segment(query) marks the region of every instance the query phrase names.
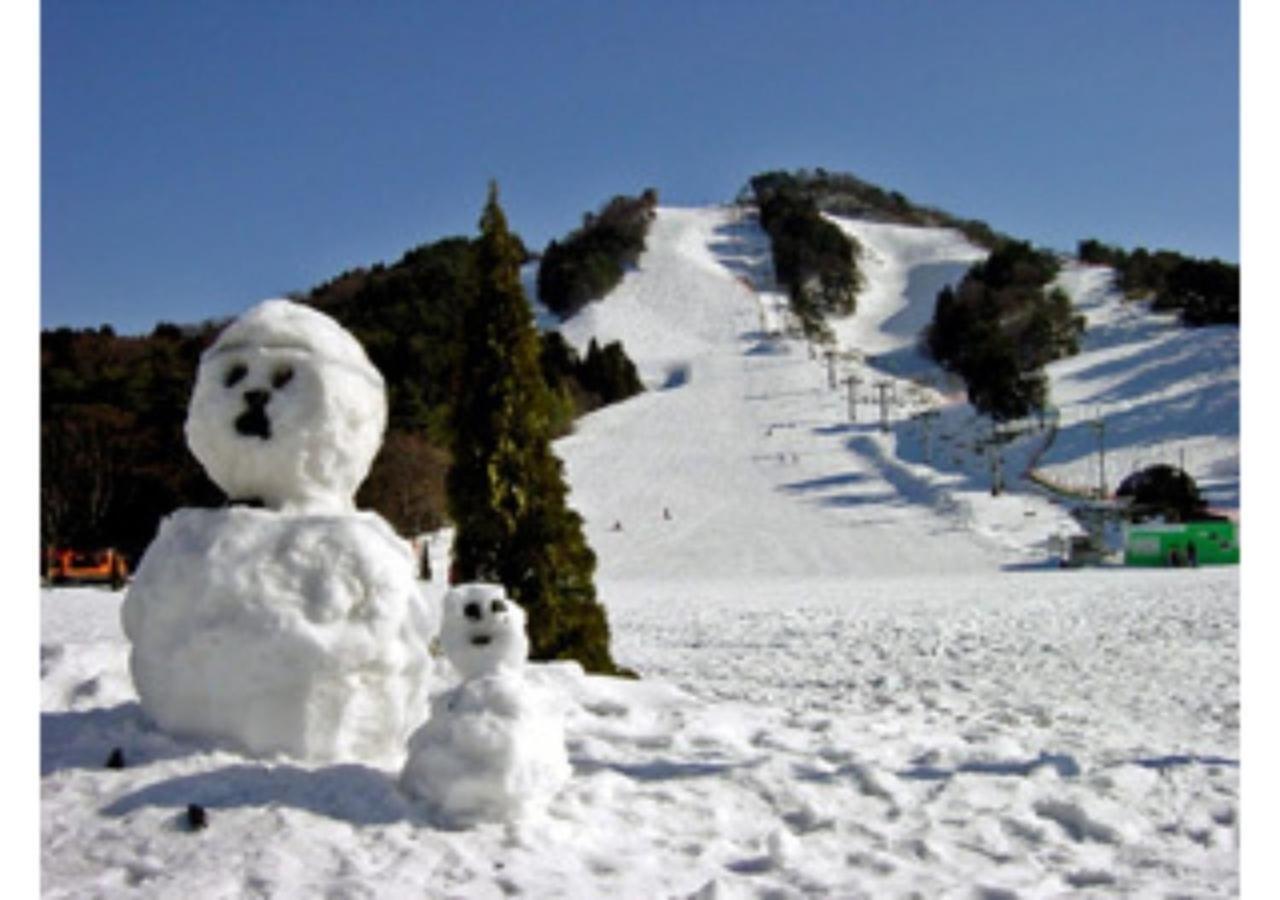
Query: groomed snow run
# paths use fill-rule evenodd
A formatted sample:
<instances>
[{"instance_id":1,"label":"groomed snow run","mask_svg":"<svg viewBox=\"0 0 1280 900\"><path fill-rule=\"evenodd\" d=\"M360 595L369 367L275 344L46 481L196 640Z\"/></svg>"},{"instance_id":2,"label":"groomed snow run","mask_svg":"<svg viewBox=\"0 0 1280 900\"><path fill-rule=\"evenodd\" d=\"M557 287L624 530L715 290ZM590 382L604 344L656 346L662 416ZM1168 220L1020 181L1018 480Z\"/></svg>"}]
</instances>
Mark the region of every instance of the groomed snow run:
<instances>
[{"instance_id":1,"label":"groomed snow run","mask_svg":"<svg viewBox=\"0 0 1280 900\"><path fill-rule=\"evenodd\" d=\"M599 561L599 594L608 609L616 660L642 673L638 682L583 676L573 665L528 665L526 677L563 700L571 779L537 816L450 831L396 785L398 767L251 759L158 731L142 714L130 683L117 594L92 589L42 592L42 884L45 896L356 897L882 897L1233 896L1239 893L1239 570L1061 570L1046 565L1045 538L1074 524L1062 508L1011 478L1007 494L991 497L982 471L938 451L927 463L910 413L955 395L916 354L911 334L934 285L959 276L979 252L951 232L854 223L875 255L865 308L837 327L840 374L893 383L899 399L883 432L875 400L865 400L850 423L844 388L830 389L826 362L783 333L763 234L736 210L660 210L641 261L611 296L562 326L571 341L622 339L652 391L589 417L558 447ZM208 810L208 828L189 831L184 812L193 802ZM103 766L114 748L122 749L124 769Z\"/></svg>"}]
</instances>

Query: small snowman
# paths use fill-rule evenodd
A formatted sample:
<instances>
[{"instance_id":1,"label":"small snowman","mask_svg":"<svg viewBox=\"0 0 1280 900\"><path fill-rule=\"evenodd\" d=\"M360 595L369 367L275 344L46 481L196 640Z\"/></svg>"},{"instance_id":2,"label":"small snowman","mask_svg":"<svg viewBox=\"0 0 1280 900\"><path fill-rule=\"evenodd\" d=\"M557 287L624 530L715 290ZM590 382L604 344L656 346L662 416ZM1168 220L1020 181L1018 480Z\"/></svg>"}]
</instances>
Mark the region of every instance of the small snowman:
<instances>
[{"instance_id":1,"label":"small snowman","mask_svg":"<svg viewBox=\"0 0 1280 900\"><path fill-rule=\"evenodd\" d=\"M412 550L376 512L355 510L354 495L380 447L386 420L385 383L356 339L327 315L288 300L267 300L248 311L224 330L201 358L185 430L191 451L231 502L222 509L180 509L166 519L143 558L122 607L122 625L131 643L130 668L143 708L160 727L174 734L210 739L255 756L283 754L314 761L399 761L406 736L427 709L432 662L427 649L438 628L438 615L420 592Z\"/></svg>"},{"instance_id":2,"label":"small snowman","mask_svg":"<svg viewBox=\"0 0 1280 900\"><path fill-rule=\"evenodd\" d=\"M400 777L404 790L426 801L434 815L449 826L463 827L485 821L509 821L542 809L569 778L570 768L564 738L563 713L551 698L525 680L525 663L528 652L524 611L496 585L473 584L456 587L445 596L441 648L462 679L458 685L432 699L430 718L410 738L408 759Z\"/></svg>"}]
</instances>

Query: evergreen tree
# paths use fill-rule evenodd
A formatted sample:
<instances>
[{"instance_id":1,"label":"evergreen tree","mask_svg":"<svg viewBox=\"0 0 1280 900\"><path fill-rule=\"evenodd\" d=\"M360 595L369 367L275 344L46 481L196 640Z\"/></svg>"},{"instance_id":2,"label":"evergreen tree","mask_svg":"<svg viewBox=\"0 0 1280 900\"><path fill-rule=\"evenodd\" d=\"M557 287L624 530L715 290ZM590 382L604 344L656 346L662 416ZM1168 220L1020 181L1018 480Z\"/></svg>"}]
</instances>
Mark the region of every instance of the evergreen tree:
<instances>
[{"instance_id":1,"label":"evergreen tree","mask_svg":"<svg viewBox=\"0 0 1280 900\"><path fill-rule=\"evenodd\" d=\"M603 607L597 602L593 580L596 557L584 539L581 517L568 506L561 463L551 450L553 400L540 369L540 343L519 278L522 254L499 205L496 185L491 185L477 241L478 291L463 310L460 355L455 373L451 423L454 463L447 480L448 505L455 524L455 580L500 582L526 610L533 659L575 659L591 672L619 673L609 653L609 632Z\"/></svg>"},{"instance_id":2,"label":"evergreen tree","mask_svg":"<svg viewBox=\"0 0 1280 900\"><path fill-rule=\"evenodd\" d=\"M655 190L649 189L637 197L617 195L596 214L586 213L582 226L560 241L552 240L544 250L538 272L537 295L545 306L563 319L569 318L589 302L603 297L620 282L627 268L635 265L644 249L647 232L654 217L658 197Z\"/></svg>"},{"instance_id":3,"label":"evergreen tree","mask_svg":"<svg viewBox=\"0 0 1280 900\"><path fill-rule=\"evenodd\" d=\"M1117 491L1117 497L1132 497L1127 516L1135 522L1161 517L1170 522L1184 522L1210 520L1218 518L1208 511L1208 505L1194 480L1185 471L1166 464L1157 464L1134 473L1124 479Z\"/></svg>"},{"instance_id":4,"label":"evergreen tree","mask_svg":"<svg viewBox=\"0 0 1280 900\"><path fill-rule=\"evenodd\" d=\"M580 381L585 389L595 394L604 405L615 403L642 392L644 388L633 363L626 355L621 343L617 341L606 344L602 349L593 337L589 345L587 354L580 368Z\"/></svg>"},{"instance_id":5,"label":"evergreen tree","mask_svg":"<svg viewBox=\"0 0 1280 900\"><path fill-rule=\"evenodd\" d=\"M1060 267L1052 254L1034 249L1029 243L1008 241L1000 245L986 260L972 266L956 289L946 286L938 295L932 322L926 331L926 346L936 361L965 378L970 402L980 411L1000 421L1012 420L1044 408L1048 402L1048 381L1041 368L1052 361L1078 352L1078 339L1084 328L1084 317L1075 314L1069 297L1061 289L1048 287Z\"/></svg>"},{"instance_id":6,"label":"evergreen tree","mask_svg":"<svg viewBox=\"0 0 1280 900\"><path fill-rule=\"evenodd\" d=\"M776 281L787 289L792 309L807 336L822 343L831 339L831 332L825 320L826 315L848 316L856 312L856 298L864 283L856 262L862 251L858 243L821 215L819 206L801 179L784 173L780 177L764 176L753 180L761 224L770 237Z\"/></svg>"}]
</instances>

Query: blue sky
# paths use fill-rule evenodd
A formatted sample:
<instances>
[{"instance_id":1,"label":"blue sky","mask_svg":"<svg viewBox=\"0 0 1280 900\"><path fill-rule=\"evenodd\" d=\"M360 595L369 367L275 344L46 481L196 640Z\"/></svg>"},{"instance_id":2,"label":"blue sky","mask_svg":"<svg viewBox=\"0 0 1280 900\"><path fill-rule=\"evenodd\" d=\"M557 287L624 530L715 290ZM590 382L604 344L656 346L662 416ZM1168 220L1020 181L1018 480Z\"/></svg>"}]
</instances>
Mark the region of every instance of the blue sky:
<instances>
[{"instance_id":1,"label":"blue sky","mask_svg":"<svg viewBox=\"0 0 1280 900\"><path fill-rule=\"evenodd\" d=\"M771 168L821 167L844 171L1046 246L1070 250L1081 237L1239 259L1239 19L1236 3L1205 0L846 2L586 2L208 2L44 0L41 13L41 325L112 326L125 333L148 332L157 321L191 322L233 314L264 297L308 288L353 266L394 261L408 248L449 235L474 233L489 179L497 178L511 225L535 248L565 233L611 196L655 186L664 205L729 202L752 174Z\"/></svg>"}]
</instances>

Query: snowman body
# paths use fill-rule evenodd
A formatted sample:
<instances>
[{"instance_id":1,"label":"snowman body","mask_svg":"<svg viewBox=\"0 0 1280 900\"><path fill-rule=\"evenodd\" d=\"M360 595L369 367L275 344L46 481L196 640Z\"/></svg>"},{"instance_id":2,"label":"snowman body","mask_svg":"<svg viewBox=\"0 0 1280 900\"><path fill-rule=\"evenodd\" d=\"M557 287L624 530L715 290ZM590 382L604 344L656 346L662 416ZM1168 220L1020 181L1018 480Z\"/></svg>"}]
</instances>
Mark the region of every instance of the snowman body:
<instances>
[{"instance_id":1,"label":"snowman body","mask_svg":"<svg viewBox=\"0 0 1280 900\"><path fill-rule=\"evenodd\" d=\"M378 514L355 509L353 497L380 445L386 414L383 381L354 338L329 317L290 301L272 300L256 306L227 328L202 358L187 422L188 444L233 505L220 509L182 509L167 518L141 561L122 608L122 625L131 643L130 670L144 710L162 728L175 734L208 739L255 756L287 755L311 761L387 761L400 758L408 729L420 720L427 706L433 666L427 649L438 628L438 615L422 596L411 549Z\"/></svg>"},{"instance_id":2,"label":"snowman body","mask_svg":"<svg viewBox=\"0 0 1280 900\"><path fill-rule=\"evenodd\" d=\"M451 826L466 826L485 821L508 821L541 810L567 781L571 772L565 745L563 713L553 698L527 681L524 670L528 649L523 610L494 585L468 585L453 589L446 598L440 639L444 653L463 680L432 700L430 718L410 737L408 758L401 775L402 788L423 800L437 817Z\"/></svg>"}]
</instances>

